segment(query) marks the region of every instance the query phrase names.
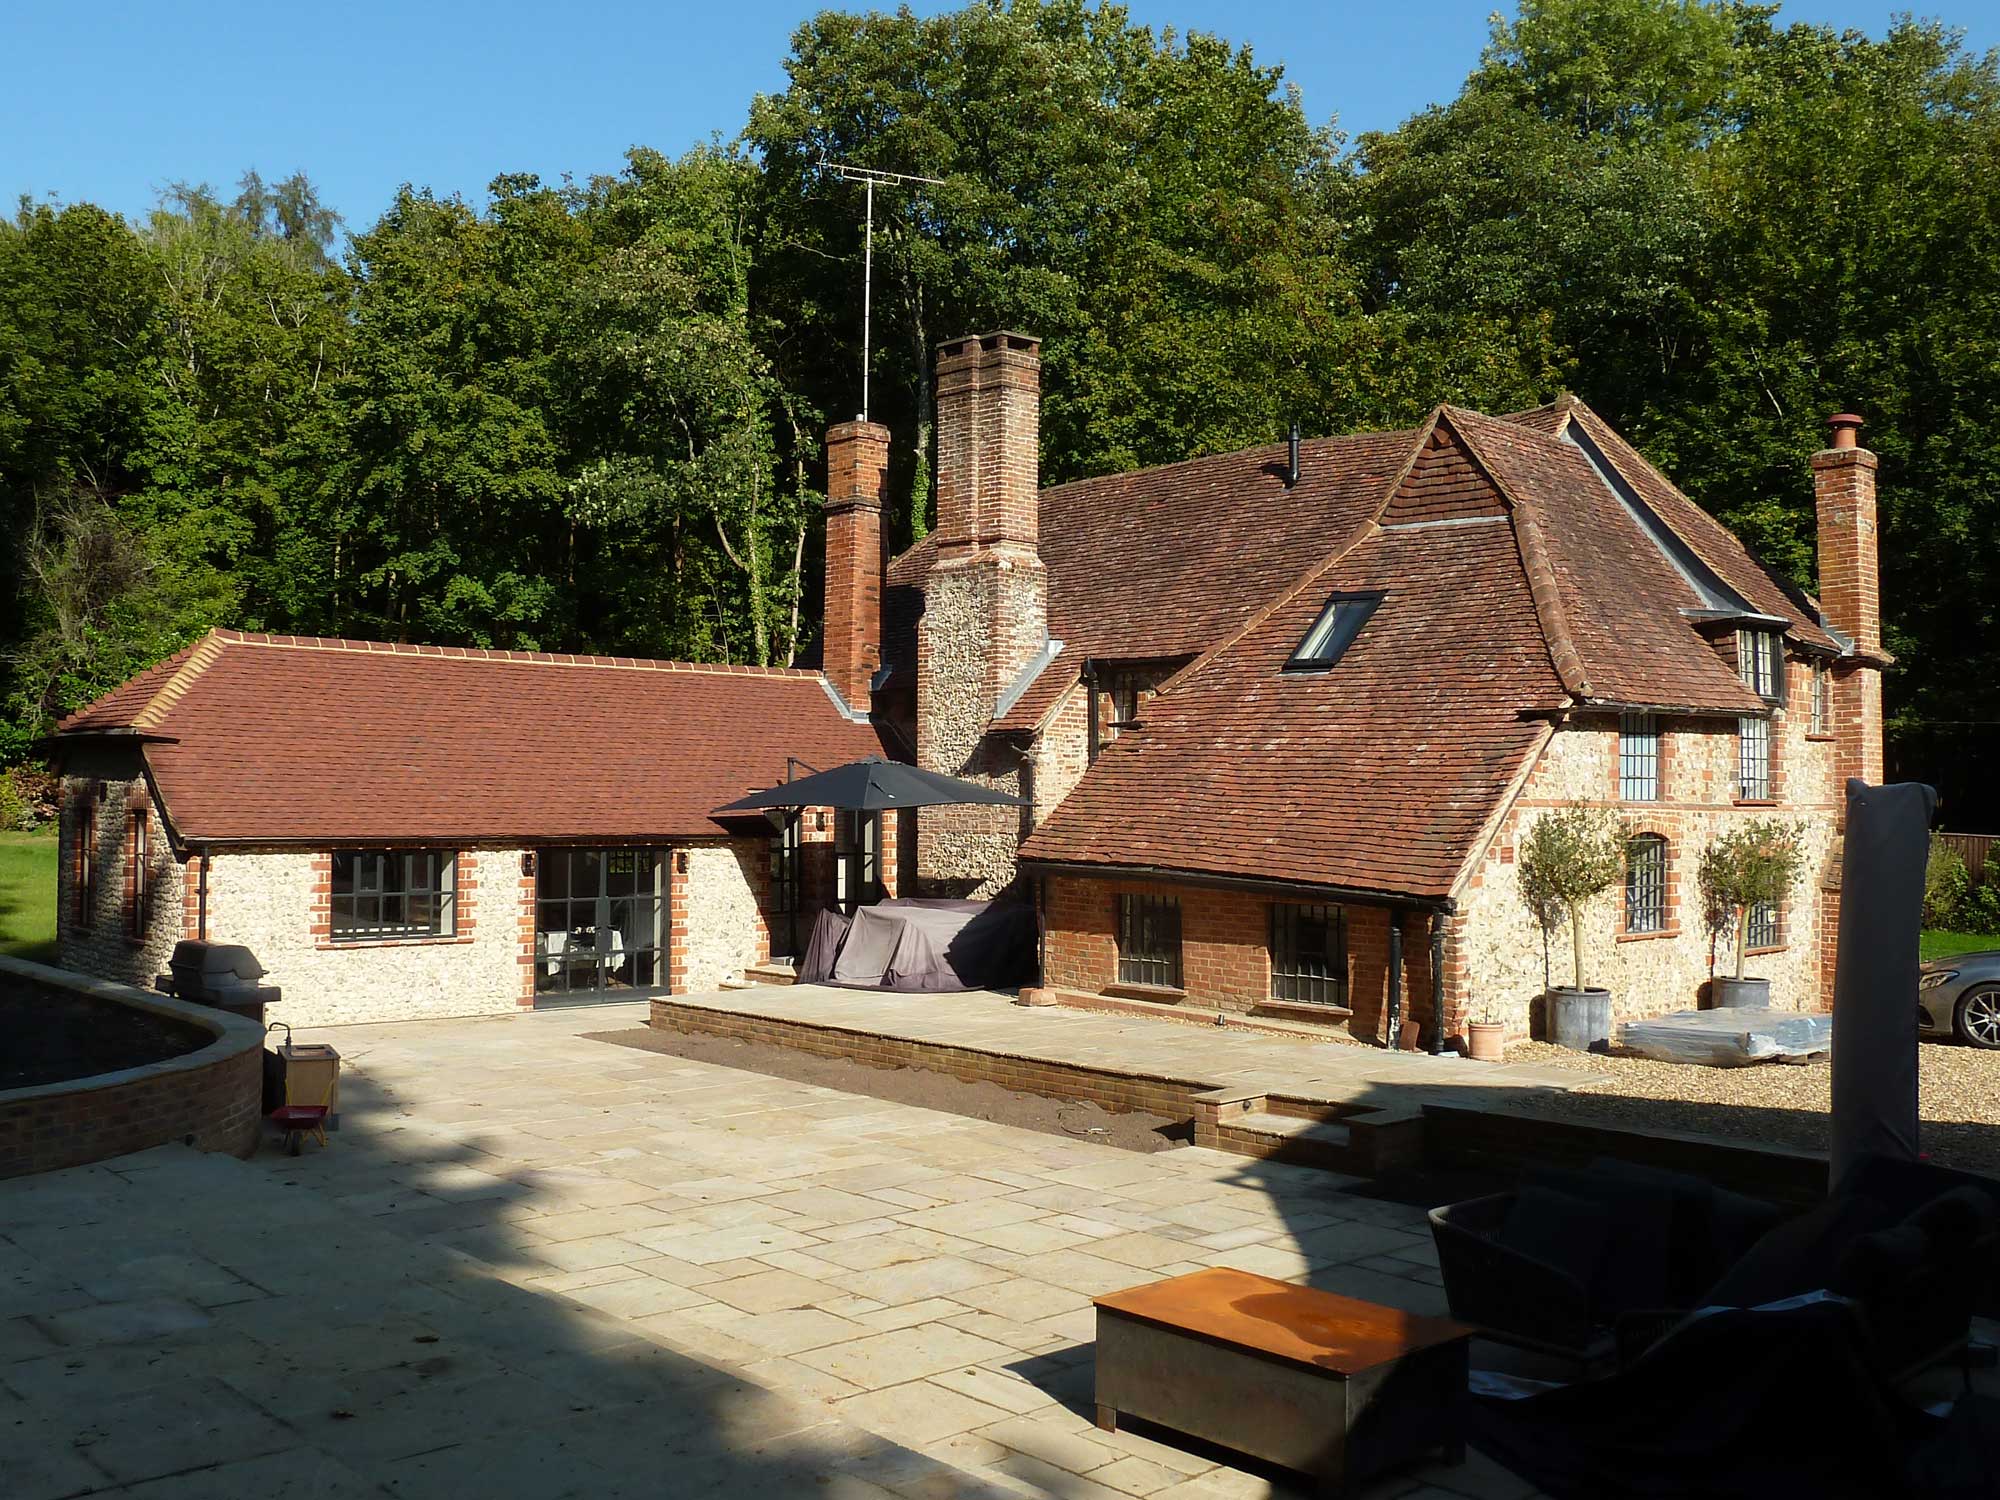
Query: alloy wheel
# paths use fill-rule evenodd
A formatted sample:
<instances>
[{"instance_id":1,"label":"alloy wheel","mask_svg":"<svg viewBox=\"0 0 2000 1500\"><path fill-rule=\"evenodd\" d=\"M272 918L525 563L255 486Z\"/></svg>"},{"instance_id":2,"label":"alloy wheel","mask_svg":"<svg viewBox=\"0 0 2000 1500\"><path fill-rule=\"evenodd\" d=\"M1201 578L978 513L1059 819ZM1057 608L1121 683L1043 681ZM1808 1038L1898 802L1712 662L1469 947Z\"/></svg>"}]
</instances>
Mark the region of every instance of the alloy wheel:
<instances>
[{"instance_id":1,"label":"alloy wheel","mask_svg":"<svg viewBox=\"0 0 2000 1500\"><path fill-rule=\"evenodd\" d=\"M1971 992L1961 1000L1958 1010L1957 1029L1962 1039L1975 1046L1987 1049L2000 1049L2000 989L1985 988Z\"/></svg>"}]
</instances>

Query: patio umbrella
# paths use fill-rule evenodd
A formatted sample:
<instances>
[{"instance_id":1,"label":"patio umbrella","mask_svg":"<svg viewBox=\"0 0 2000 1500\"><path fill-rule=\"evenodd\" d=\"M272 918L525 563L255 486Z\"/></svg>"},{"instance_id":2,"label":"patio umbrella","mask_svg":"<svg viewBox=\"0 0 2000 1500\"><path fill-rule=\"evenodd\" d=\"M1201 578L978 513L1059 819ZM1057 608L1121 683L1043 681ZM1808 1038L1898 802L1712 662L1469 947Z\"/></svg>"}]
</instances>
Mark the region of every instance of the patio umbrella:
<instances>
[{"instance_id":1,"label":"patio umbrella","mask_svg":"<svg viewBox=\"0 0 2000 1500\"><path fill-rule=\"evenodd\" d=\"M866 811L953 804L1024 805L1024 799L981 784L925 771L910 765L870 758L806 776L747 796L716 810L720 813L744 812L775 808L828 807Z\"/></svg>"}]
</instances>

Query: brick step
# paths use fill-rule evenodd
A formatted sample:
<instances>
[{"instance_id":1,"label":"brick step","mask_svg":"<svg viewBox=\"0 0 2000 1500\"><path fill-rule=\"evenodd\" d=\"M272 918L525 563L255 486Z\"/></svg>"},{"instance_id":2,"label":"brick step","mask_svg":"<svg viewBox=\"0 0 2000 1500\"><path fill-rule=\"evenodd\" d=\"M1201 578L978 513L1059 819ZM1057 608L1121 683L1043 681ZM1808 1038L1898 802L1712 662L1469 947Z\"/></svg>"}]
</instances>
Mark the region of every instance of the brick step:
<instances>
[{"instance_id":1,"label":"brick step","mask_svg":"<svg viewBox=\"0 0 2000 1500\"><path fill-rule=\"evenodd\" d=\"M752 985L789 986L796 984L797 978L795 968L788 963L768 963L748 967L744 972L744 979Z\"/></svg>"},{"instance_id":2,"label":"brick step","mask_svg":"<svg viewBox=\"0 0 2000 1500\"><path fill-rule=\"evenodd\" d=\"M1344 1172L1364 1171L1366 1164L1358 1160L1352 1130L1340 1120L1311 1118L1256 1110L1217 1124L1217 1148L1253 1157L1321 1167Z\"/></svg>"}]
</instances>

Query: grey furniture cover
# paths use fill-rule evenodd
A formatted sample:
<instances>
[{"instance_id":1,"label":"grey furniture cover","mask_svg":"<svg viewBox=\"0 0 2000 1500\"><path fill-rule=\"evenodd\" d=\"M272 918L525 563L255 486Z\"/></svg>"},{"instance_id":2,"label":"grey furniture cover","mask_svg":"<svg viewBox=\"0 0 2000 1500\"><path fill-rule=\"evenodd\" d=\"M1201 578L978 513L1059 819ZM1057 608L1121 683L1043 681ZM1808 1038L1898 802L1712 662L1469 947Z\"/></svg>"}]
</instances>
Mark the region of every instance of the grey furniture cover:
<instances>
[{"instance_id":1,"label":"grey furniture cover","mask_svg":"<svg viewBox=\"0 0 2000 1500\"><path fill-rule=\"evenodd\" d=\"M1036 928L1033 910L1017 903L912 898L886 901L858 909L851 920L833 911L821 912L799 971L800 982L917 992L945 992L1019 985L1034 977Z\"/></svg>"}]
</instances>

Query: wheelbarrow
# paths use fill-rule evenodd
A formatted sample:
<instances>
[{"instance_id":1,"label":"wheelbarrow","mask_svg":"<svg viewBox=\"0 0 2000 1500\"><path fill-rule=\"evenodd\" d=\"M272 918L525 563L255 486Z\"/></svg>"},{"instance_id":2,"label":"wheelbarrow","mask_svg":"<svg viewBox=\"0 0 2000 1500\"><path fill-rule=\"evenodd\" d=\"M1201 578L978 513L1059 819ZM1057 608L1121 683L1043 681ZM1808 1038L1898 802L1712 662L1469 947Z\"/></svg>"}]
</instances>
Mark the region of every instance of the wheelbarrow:
<instances>
[{"instance_id":1,"label":"wheelbarrow","mask_svg":"<svg viewBox=\"0 0 2000 1500\"><path fill-rule=\"evenodd\" d=\"M324 1125L331 1108L327 1105L286 1104L275 1108L267 1118L284 1133L287 1154L298 1157L302 1152L304 1139L310 1134L324 1148L328 1143Z\"/></svg>"}]
</instances>

